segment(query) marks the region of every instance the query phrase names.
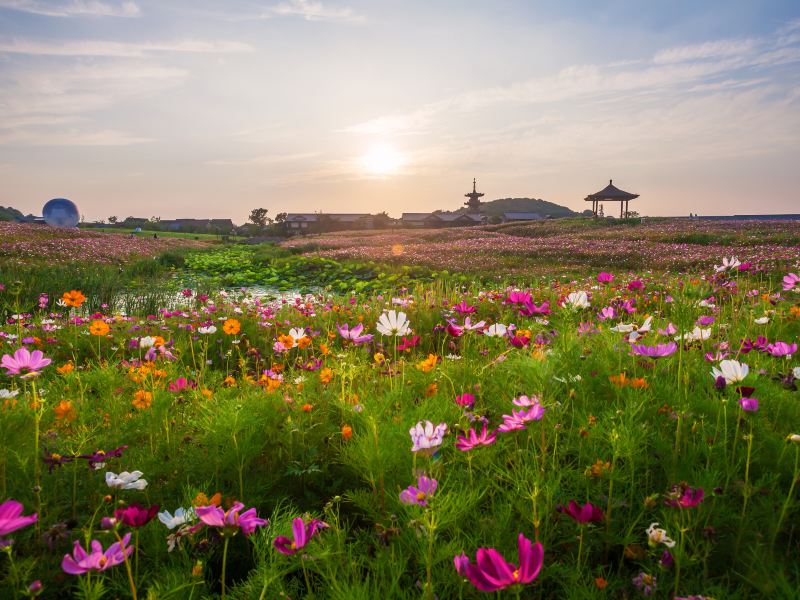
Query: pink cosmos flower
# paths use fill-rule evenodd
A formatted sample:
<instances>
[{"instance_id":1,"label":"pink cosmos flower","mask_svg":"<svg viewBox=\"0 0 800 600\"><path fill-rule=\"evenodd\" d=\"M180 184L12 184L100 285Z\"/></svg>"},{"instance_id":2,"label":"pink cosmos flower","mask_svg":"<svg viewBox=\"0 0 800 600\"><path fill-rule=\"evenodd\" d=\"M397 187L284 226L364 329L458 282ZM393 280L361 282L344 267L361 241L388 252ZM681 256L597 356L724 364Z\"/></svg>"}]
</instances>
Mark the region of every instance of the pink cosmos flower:
<instances>
[{"instance_id":1,"label":"pink cosmos flower","mask_svg":"<svg viewBox=\"0 0 800 600\"><path fill-rule=\"evenodd\" d=\"M406 504L414 504L425 507L428 505L427 501L436 491L438 484L437 480L428 477L423 474L418 477L417 486L410 486L405 490L400 493L400 501Z\"/></svg>"},{"instance_id":2,"label":"pink cosmos flower","mask_svg":"<svg viewBox=\"0 0 800 600\"><path fill-rule=\"evenodd\" d=\"M243 503L237 502L227 511L223 511L223 509L212 505L202 507L196 507L195 512L198 518L207 525L223 529L227 533L234 535L240 528L246 537L253 533L257 527L266 525L267 521L258 517L255 508L249 509L243 513L239 514L244 507Z\"/></svg>"},{"instance_id":3,"label":"pink cosmos flower","mask_svg":"<svg viewBox=\"0 0 800 600\"><path fill-rule=\"evenodd\" d=\"M677 329L672 322L668 323L668 324L666 328L657 330L660 335L667 335L667 336L676 334L677 333Z\"/></svg>"},{"instance_id":4,"label":"pink cosmos flower","mask_svg":"<svg viewBox=\"0 0 800 600\"><path fill-rule=\"evenodd\" d=\"M544 412L544 408L541 404L537 404L530 407L527 411L523 410L512 410L512 415L503 415L504 422L498 427L497 432L503 433L512 431L525 429L528 422L542 419Z\"/></svg>"},{"instance_id":5,"label":"pink cosmos flower","mask_svg":"<svg viewBox=\"0 0 800 600\"><path fill-rule=\"evenodd\" d=\"M299 550L305 547L312 538L321 530L329 527L329 525L318 519L312 519L308 524L304 523L303 519L298 517L294 519L292 524L293 540L283 536L278 536L274 541L273 546L280 552L286 555L290 555L294 554Z\"/></svg>"},{"instance_id":6,"label":"pink cosmos flower","mask_svg":"<svg viewBox=\"0 0 800 600\"><path fill-rule=\"evenodd\" d=\"M37 521L38 517L36 513L26 516L22 516L23 508L22 504L12 499L10 499L0 504L0 548L11 544L10 540L4 540L3 537L17 530L27 526Z\"/></svg>"},{"instance_id":7,"label":"pink cosmos flower","mask_svg":"<svg viewBox=\"0 0 800 600\"><path fill-rule=\"evenodd\" d=\"M670 342L666 344L658 344L655 346L651 346L632 344L631 346L631 350L633 354L653 359L663 358L672 354L677 351L677 344L674 342Z\"/></svg>"},{"instance_id":8,"label":"pink cosmos flower","mask_svg":"<svg viewBox=\"0 0 800 600\"><path fill-rule=\"evenodd\" d=\"M739 399L739 403L743 411L748 412L756 412L758 409L759 403L758 399L754 398L747 397L743 397Z\"/></svg>"},{"instance_id":9,"label":"pink cosmos flower","mask_svg":"<svg viewBox=\"0 0 800 600\"><path fill-rule=\"evenodd\" d=\"M789 291L793 290L796 285L800 282L800 276L794 273L790 273L783 277L783 291Z\"/></svg>"},{"instance_id":10,"label":"pink cosmos flower","mask_svg":"<svg viewBox=\"0 0 800 600\"><path fill-rule=\"evenodd\" d=\"M454 563L457 573L468 580L479 590L486 592L492 592L502 590L512 586L528 584L535 580L541 570L543 563L543 548L540 542L533 544L521 532L518 537L518 546L519 566L506 561L498 551L492 548L479 548L476 555L476 564L472 564L469 559L464 553L454 558Z\"/></svg>"},{"instance_id":11,"label":"pink cosmos flower","mask_svg":"<svg viewBox=\"0 0 800 600\"><path fill-rule=\"evenodd\" d=\"M445 423L441 423L435 427L430 421L419 422L409 430L412 441L412 452L433 453L442 443L443 437L447 432L448 428Z\"/></svg>"},{"instance_id":12,"label":"pink cosmos flower","mask_svg":"<svg viewBox=\"0 0 800 600\"><path fill-rule=\"evenodd\" d=\"M6 369L8 375L19 375L25 379L36 377L42 369L52 362L50 358L45 358L43 354L40 350L35 350L31 353L25 348L20 348L15 352L13 356L7 354L3 355L0 365Z\"/></svg>"},{"instance_id":13,"label":"pink cosmos flower","mask_svg":"<svg viewBox=\"0 0 800 600\"><path fill-rule=\"evenodd\" d=\"M785 342L779 341L772 344L768 344L765 351L774 357L789 357L797 351L798 347L797 343L789 344Z\"/></svg>"},{"instance_id":14,"label":"pink cosmos flower","mask_svg":"<svg viewBox=\"0 0 800 600\"><path fill-rule=\"evenodd\" d=\"M115 510L114 517L118 522L121 522L127 526L136 528L145 525L157 516L159 505L152 505L148 510L137 503L132 503L125 508Z\"/></svg>"},{"instance_id":15,"label":"pink cosmos flower","mask_svg":"<svg viewBox=\"0 0 800 600\"><path fill-rule=\"evenodd\" d=\"M610 273L606 272L600 272L597 276L597 281L600 283L610 283L614 280L614 275Z\"/></svg>"},{"instance_id":16,"label":"pink cosmos flower","mask_svg":"<svg viewBox=\"0 0 800 600\"><path fill-rule=\"evenodd\" d=\"M605 516L602 510L588 502L581 506L577 504L574 500L570 500L567 506L559 506L557 510L566 514L580 524L587 524L591 522L602 522Z\"/></svg>"},{"instance_id":17,"label":"pink cosmos flower","mask_svg":"<svg viewBox=\"0 0 800 600\"><path fill-rule=\"evenodd\" d=\"M465 407L473 407L475 400L475 395L468 393L464 393L466 394L459 395L455 397L455 403L460 406Z\"/></svg>"},{"instance_id":18,"label":"pink cosmos flower","mask_svg":"<svg viewBox=\"0 0 800 600\"><path fill-rule=\"evenodd\" d=\"M540 305L538 306L531 301L524 304L519 310L519 315L529 317L537 315L547 315L552 312L550 308L549 301L545 301Z\"/></svg>"},{"instance_id":19,"label":"pink cosmos flower","mask_svg":"<svg viewBox=\"0 0 800 600\"><path fill-rule=\"evenodd\" d=\"M91 553L87 553L77 540L75 541L72 555L64 555L61 566L63 571L69 574L79 575L94 571L101 572L120 564L133 552L134 547L129 545L131 534L127 533L120 542L113 543L104 553L101 543L95 539L91 543Z\"/></svg>"},{"instance_id":20,"label":"pink cosmos flower","mask_svg":"<svg viewBox=\"0 0 800 600\"><path fill-rule=\"evenodd\" d=\"M522 394L519 398L515 398L512 400L512 404L522 407L529 407L534 406L540 404L540 398L534 394L530 397Z\"/></svg>"},{"instance_id":21,"label":"pink cosmos flower","mask_svg":"<svg viewBox=\"0 0 800 600\"><path fill-rule=\"evenodd\" d=\"M460 451L465 452L473 449L479 446L488 446L493 444L496 440L496 432L487 432L487 425L484 423L482 431L479 436L474 429L470 428L466 433L466 437L462 436L458 436L455 446Z\"/></svg>"},{"instance_id":22,"label":"pink cosmos flower","mask_svg":"<svg viewBox=\"0 0 800 600\"><path fill-rule=\"evenodd\" d=\"M503 304L527 304L531 302L531 294L527 292L515 291L509 293L508 297L503 301Z\"/></svg>"},{"instance_id":23,"label":"pink cosmos flower","mask_svg":"<svg viewBox=\"0 0 800 600\"><path fill-rule=\"evenodd\" d=\"M598 319L602 321L615 318L616 314L613 307L604 307L598 314Z\"/></svg>"},{"instance_id":24,"label":"pink cosmos flower","mask_svg":"<svg viewBox=\"0 0 800 600\"><path fill-rule=\"evenodd\" d=\"M179 392L185 389L190 388L196 388L197 384L193 381L189 380L186 378L181 377L170 383L168 387L169 391L174 392Z\"/></svg>"},{"instance_id":25,"label":"pink cosmos flower","mask_svg":"<svg viewBox=\"0 0 800 600\"><path fill-rule=\"evenodd\" d=\"M353 342L353 344L358 345L371 341L375 337L371 334L362 335L364 328L364 324L360 323L351 328L350 329L349 324L339 325L335 325L340 336L345 340Z\"/></svg>"},{"instance_id":26,"label":"pink cosmos flower","mask_svg":"<svg viewBox=\"0 0 800 600\"><path fill-rule=\"evenodd\" d=\"M674 486L668 494L668 497L665 501L665 505L677 508L692 508L698 506L702 501L704 497L704 490L701 488L692 488L688 486L684 488L678 486Z\"/></svg>"},{"instance_id":27,"label":"pink cosmos flower","mask_svg":"<svg viewBox=\"0 0 800 600\"><path fill-rule=\"evenodd\" d=\"M452 309L462 315L476 313L477 309L475 306L469 305L466 301L462 300L462 302L453 306Z\"/></svg>"}]
</instances>

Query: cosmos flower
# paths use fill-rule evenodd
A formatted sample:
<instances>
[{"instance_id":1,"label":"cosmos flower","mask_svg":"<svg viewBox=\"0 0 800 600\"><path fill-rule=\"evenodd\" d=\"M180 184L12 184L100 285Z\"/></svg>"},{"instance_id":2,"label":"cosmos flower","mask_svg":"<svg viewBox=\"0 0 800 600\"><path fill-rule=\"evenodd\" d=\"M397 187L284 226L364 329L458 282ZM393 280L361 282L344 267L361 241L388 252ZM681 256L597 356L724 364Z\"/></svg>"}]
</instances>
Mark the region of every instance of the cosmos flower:
<instances>
[{"instance_id":1,"label":"cosmos flower","mask_svg":"<svg viewBox=\"0 0 800 600\"><path fill-rule=\"evenodd\" d=\"M496 440L496 432L487 432L487 425L484 423L482 431L480 435L477 434L475 430L471 428L466 432L466 436L458 436L455 447L462 452L466 452L480 446L488 446L494 444Z\"/></svg>"},{"instance_id":2,"label":"cosmos flower","mask_svg":"<svg viewBox=\"0 0 800 600\"><path fill-rule=\"evenodd\" d=\"M503 337L507 335L508 331L507 326L501 323L497 323L489 326L485 332L484 331L484 336L489 337Z\"/></svg>"},{"instance_id":3,"label":"cosmos flower","mask_svg":"<svg viewBox=\"0 0 800 600\"><path fill-rule=\"evenodd\" d=\"M702 501L704 497L704 490L701 488L692 488L688 486L674 486L667 495L667 499L665 501L665 505L677 508L692 508L698 506Z\"/></svg>"},{"instance_id":4,"label":"cosmos flower","mask_svg":"<svg viewBox=\"0 0 800 600\"><path fill-rule=\"evenodd\" d=\"M292 523L293 539L284 536L280 536L275 539L273 544L276 549L283 554L290 555L297 553L297 551L305 547L318 532L330 526L319 519L313 519L306 524L300 517L294 519Z\"/></svg>"},{"instance_id":5,"label":"cosmos flower","mask_svg":"<svg viewBox=\"0 0 800 600\"><path fill-rule=\"evenodd\" d=\"M785 342L779 341L772 344L768 344L766 348L767 353L774 357L790 357L797 351L798 347L797 343L789 344Z\"/></svg>"},{"instance_id":6,"label":"cosmos flower","mask_svg":"<svg viewBox=\"0 0 800 600\"><path fill-rule=\"evenodd\" d=\"M195 513L199 520L209 526L219 528L227 535L235 535L240 529L245 536L251 535L258 527L266 525L267 521L258 517L255 508L251 508L240 514L244 506L241 502L235 502L229 510L225 511L221 508L215 505L199 506L195 508Z\"/></svg>"},{"instance_id":7,"label":"cosmos flower","mask_svg":"<svg viewBox=\"0 0 800 600\"><path fill-rule=\"evenodd\" d=\"M26 348L21 348L16 350L13 356L7 354L3 355L0 365L6 370L8 375L18 375L24 379L28 379L38 376L41 370L51 363L51 359L44 357L43 353L39 350L35 350L31 352Z\"/></svg>"},{"instance_id":8,"label":"cosmos flower","mask_svg":"<svg viewBox=\"0 0 800 600\"><path fill-rule=\"evenodd\" d=\"M436 491L438 484L437 480L433 479L422 474L418 476L417 486L410 486L400 493L400 501L406 504L414 504L425 507L428 506L428 500Z\"/></svg>"},{"instance_id":9,"label":"cosmos flower","mask_svg":"<svg viewBox=\"0 0 800 600\"><path fill-rule=\"evenodd\" d=\"M796 286L800 283L800 276L794 273L790 273L783 277L783 291L790 291L794 290Z\"/></svg>"},{"instance_id":10,"label":"cosmos flower","mask_svg":"<svg viewBox=\"0 0 800 600\"><path fill-rule=\"evenodd\" d=\"M740 406L744 412L757 412L759 404L758 398L745 397L741 397L739 401Z\"/></svg>"},{"instance_id":11,"label":"cosmos flower","mask_svg":"<svg viewBox=\"0 0 800 600\"><path fill-rule=\"evenodd\" d=\"M728 385L739 382L745 379L749 372L749 368L747 364L741 363L735 360L724 360L719 363L719 368L712 368L711 375L716 379L722 377Z\"/></svg>"},{"instance_id":12,"label":"cosmos flower","mask_svg":"<svg viewBox=\"0 0 800 600\"><path fill-rule=\"evenodd\" d=\"M654 346L639 345L633 344L631 347L632 352L637 355L653 359L663 358L672 354L677 350L677 344L674 342L670 342L666 344L658 344Z\"/></svg>"},{"instance_id":13,"label":"cosmos flower","mask_svg":"<svg viewBox=\"0 0 800 600\"><path fill-rule=\"evenodd\" d=\"M503 423L498 427L497 431L503 433L512 431L525 429L528 422L542 419L544 412L544 407L540 404L534 404L526 410L512 410L512 415L503 415Z\"/></svg>"},{"instance_id":14,"label":"cosmos flower","mask_svg":"<svg viewBox=\"0 0 800 600\"><path fill-rule=\"evenodd\" d=\"M375 337L371 334L362 335L364 328L364 324L360 323L351 328L350 328L349 324L339 325L335 325L340 336L345 340L353 342L354 345L358 345L369 342Z\"/></svg>"},{"instance_id":15,"label":"cosmos flower","mask_svg":"<svg viewBox=\"0 0 800 600\"><path fill-rule=\"evenodd\" d=\"M141 479L143 473L140 471L134 471L130 473L126 471L122 472L118 475L110 471L105 474L106 482L109 488L131 490L129 489L143 490L148 484L147 480Z\"/></svg>"},{"instance_id":16,"label":"cosmos flower","mask_svg":"<svg viewBox=\"0 0 800 600\"><path fill-rule=\"evenodd\" d=\"M22 504L12 499L10 499L0 504L0 548L8 545L12 542L2 539L7 535L31 524L37 521L38 517L36 513L26 516L21 515L24 509Z\"/></svg>"},{"instance_id":17,"label":"cosmos flower","mask_svg":"<svg viewBox=\"0 0 800 600\"><path fill-rule=\"evenodd\" d=\"M409 431L412 441L412 452L419 452L428 453L432 452L441 445L443 441L443 437L447 432L448 428L445 423L441 423L435 427L430 421L425 421L424 424L420 421L413 427Z\"/></svg>"},{"instance_id":18,"label":"cosmos flower","mask_svg":"<svg viewBox=\"0 0 800 600\"><path fill-rule=\"evenodd\" d=\"M597 276L596 280L600 283L610 283L614 280L614 275L610 273L606 272L600 272Z\"/></svg>"},{"instance_id":19,"label":"cosmos flower","mask_svg":"<svg viewBox=\"0 0 800 600\"><path fill-rule=\"evenodd\" d=\"M581 506L577 504L574 500L570 500L567 506L559 506L557 509L558 511L566 514L580 524L587 524L591 522L602 522L605 517L604 513L599 507L595 506L588 502Z\"/></svg>"},{"instance_id":20,"label":"cosmos flower","mask_svg":"<svg viewBox=\"0 0 800 600\"><path fill-rule=\"evenodd\" d=\"M675 547L676 542L667 536L666 530L659 528L659 522L655 522L650 525L646 531L648 538L648 544L653 547L663 544L669 548Z\"/></svg>"},{"instance_id":21,"label":"cosmos flower","mask_svg":"<svg viewBox=\"0 0 800 600\"><path fill-rule=\"evenodd\" d=\"M588 294L585 291L571 292L564 300L562 304L565 308L570 308L578 310L588 308L591 306L588 298Z\"/></svg>"},{"instance_id":22,"label":"cosmos flower","mask_svg":"<svg viewBox=\"0 0 800 600\"><path fill-rule=\"evenodd\" d=\"M393 310L389 310L381 315L376 326L377 330L383 335L396 337L408 335L411 331L409 322L404 312L397 312Z\"/></svg>"},{"instance_id":23,"label":"cosmos flower","mask_svg":"<svg viewBox=\"0 0 800 600\"><path fill-rule=\"evenodd\" d=\"M208 325L210 326L202 326L197 328L197 332L203 335L210 335L215 334L217 330L216 326L212 325Z\"/></svg>"},{"instance_id":24,"label":"cosmos flower","mask_svg":"<svg viewBox=\"0 0 800 600\"><path fill-rule=\"evenodd\" d=\"M74 543L72 555L64 555L61 566L63 571L69 574L78 575L84 574L92 571L101 572L124 562L135 549L129 543L131 535L129 532L119 541L113 544L104 552L101 543L95 539L91 543L91 552L87 553L77 540Z\"/></svg>"},{"instance_id":25,"label":"cosmos flower","mask_svg":"<svg viewBox=\"0 0 800 600\"><path fill-rule=\"evenodd\" d=\"M543 548L540 542L533 544L521 532L518 537L518 548L519 566L506 561L498 551L492 548L479 548L476 555L476 563L472 564L469 559L464 553L454 558L454 563L457 573L468 580L479 590L486 592L494 592L518 585L524 585L533 582L539 574L543 564Z\"/></svg>"},{"instance_id":26,"label":"cosmos flower","mask_svg":"<svg viewBox=\"0 0 800 600\"><path fill-rule=\"evenodd\" d=\"M721 265L714 267L716 272L720 273L730 269L734 269L741 265L741 263L736 257L732 257L728 258L727 257L723 257Z\"/></svg>"},{"instance_id":27,"label":"cosmos flower","mask_svg":"<svg viewBox=\"0 0 800 600\"><path fill-rule=\"evenodd\" d=\"M117 521L134 528L140 527L147 524L158 514L159 505L151 505L148 509L136 503L132 503L126 507L115 510L114 517Z\"/></svg>"},{"instance_id":28,"label":"cosmos flower","mask_svg":"<svg viewBox=\"0 0 800 600\"><path fill-rule=\"evenodd\" d=\"M170 530L178 526L184 525L193 521L196 517L193 508L185 509L181 507L175 510L174 515L167 511L158 512L158 520L162 523Z\"/></svg>"}]
</instances>

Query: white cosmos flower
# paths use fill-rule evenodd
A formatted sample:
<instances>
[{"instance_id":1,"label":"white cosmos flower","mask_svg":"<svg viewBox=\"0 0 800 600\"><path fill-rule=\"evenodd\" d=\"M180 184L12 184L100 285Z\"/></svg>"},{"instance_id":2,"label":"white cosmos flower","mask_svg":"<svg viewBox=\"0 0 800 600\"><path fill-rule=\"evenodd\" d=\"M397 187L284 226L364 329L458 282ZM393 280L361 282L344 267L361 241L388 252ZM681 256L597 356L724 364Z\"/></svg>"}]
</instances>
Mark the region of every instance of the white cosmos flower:
<instances>
[{"instance_id":1,"label":"white cosmos flower","mask_svg":"<svg viewBox=\"0 0 800 600\"><path fill-rule=\"evenodd\" d=\"M153 346L155 342L155 338L150 336L146 336L139 339L139 347L143 349L145 348L149 348Z\"/></svg>"},{"instance_id":2,"label":"white cosmos flower","mask_svg":"<svg viewBox=\"0 0 800 600\"><path fill-rule=\"evenodd\" d=\"M170 530L178 526L183 525L194 520L195 516L193 508L185 509L181 507L176 509L173 516L169 511L163 511L158 513L159 520Z\"/></svg>"},{"instance_id":3,"label":"white cosmos flower","mask_svg":"<svg viewBox=\"0 0 800 600\"><path fill-rule=\"evenodd\" d=\"M719 368L713 367L711 373L713 378L723 377L728 385L739 382L745 379L749 372L749 368L747 364L741 363L735 360L724 360L719 363Z\"/></svg>"},{"instance_id":4,"label":"white cosmos flower","mask_svg":"<svg viewBox=\"0 0 800 600\"><path fill-rule=\"evenodd\" d=\"M728 258L724 256L722 260L722 265L715 266L715 272L719 273L729 269L733 269L741 265L741 263L736 257L732 257Z\"/></svg>"},{"instance_id":5,"label":"white cosmos flower","mask_svg":"<svg viewBox=\"0 0 800 600\"><path fill-rule=\"evenodd\" d=\"M792 372L794 378L800 380L800 367L795 367Z\"/></svg>"},{"instance_id":6,"label":"white cosmos flower","mask_svg":"<svg viewBox=\"0 0 800 600\"><path fill-rule=\"evenodd\" d=\"M590 306L587 293L585 291L571 292L564 300L563 306L576 309L582 309L589 308Z\"/></svg>"},{"instance_id":7,"label":"white cosmos flower","mask_svg":"<svg viewBox=\"0 0 800 600\"><path fill-rule=\"evenodd\" d=\"M702 307L713 308L715 307L715 304L705 299L702 300L698 302L698 306Z\"/></svg>"},{"instance_id":8,"label":"white cosmos flower","mask_svg":"<svg viewBox=\"0 0 800 600\"><path fill-rule=\"evenodd\" d=\"M19 394L19 390L0 389L0 399L10 399L15 397Z\"/></svg>"},{"instance_id":9,"label":"white cosmos flower","mask_svg":"<svg viewBox=\"0 0 800 600\"><path fill-rule=\"evenodd\" d=\"M658 529L659 523L653 522L646 531L649 539L649 544L652 546L656 546L660 544L663 544L669 548L675 547L676 542L667 536L666 530L659 528Z\"/></svg>"},{"instance_id":10,"label":"white cosmos flower","mask_svg":"<svg viewBox=\"0 0 800 600\"><path fill-rule=\"evenodd\" d=\"M376 326L377 330L383 335L390 336L404 336L410 334L410 324L405 313L393 310L389 310L381 315Z\"/></svg>"},{"instance_id":11,"label":"white cosmos flower","mask_svg":"<svg viewBox=\"0 0 800 600\"><path fill-rule=\"evenodd\" d=\"M116 489L130 489L143 490L148 484L147 480L141 479L143 473L140 471L134 471L130 473L126 471L122 472L118 475L110 471L105 474L106 484L107 482L108 487Z\"/></svg>"},{"instance_id":12,"label":"white cosmos flower","mask_svg":"<svg viewBox=\"0 0 800 600\"><path fill-rule=\"evenodd\" d=\"M703 329L699 327L695 327L692 332L688 332L683 334L684 335L679 335L674 338L677 342L683 339L689 342L700 341L706 340L710 337L711 333L711 328Z\"/></svg>"},{"instance_id":13,"label":"white cosmos flower","mask_svg":"<svg viewBox=\"0 0 800 600\"><path fill-rule=\"evenodd\" d=\"M754 323L757 324L761 325L765 324L769 322L769 317L765 316L756 319L754 319Z\"/></svg>"},{"instance_id":14,"label":"white cosmos flower","mask_svg":"<svg viewBox=\"0 0 800 600\"><path fill-rule=\"evenodd\" d=\"M488 328L484 333L485 336L490 337L502 337L506 336L508 331L507 326L501 323L497 323L489 326Z\"/></svg>"},{"instance_id":15,"label":"white cosmos flower","mask_svg":"<svg viewBox=\"0 0 800 600\"><path fill-rule=\"evenodd\" d=\"M296 342L306 337L305 329L301 328L292 328L289 332L289 336L291 336L294 340Z\"/></svg>"},{"instance_id":16,"label":"white cosmos flower","mask_svg":"<svg viewBox=\"0 0 800 600\"><path fill-rule=\"evenodd\" d=\"M216 333L217 329L215 325L209 325L211 326L203 327L198 327L197 331L201 334L206 335L210 335Z\"/></svg>"}]
</instances>

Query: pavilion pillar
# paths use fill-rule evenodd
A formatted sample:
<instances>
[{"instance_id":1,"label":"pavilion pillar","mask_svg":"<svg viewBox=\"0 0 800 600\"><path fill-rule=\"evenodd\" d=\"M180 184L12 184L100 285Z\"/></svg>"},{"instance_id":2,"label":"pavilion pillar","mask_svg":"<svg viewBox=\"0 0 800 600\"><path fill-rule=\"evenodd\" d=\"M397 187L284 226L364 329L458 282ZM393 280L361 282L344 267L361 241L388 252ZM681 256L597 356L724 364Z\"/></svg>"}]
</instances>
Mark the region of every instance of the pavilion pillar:
<instances>
[{"instance_id":1,"label":"pavilion pillar","mask_svg":"<svg viewBox=\"0 0 800 600\"><path fill-rule=\"evenodd\" d=\"M623 212L624 204L622 201L620 204L620 219L624 218L623 217Z\"/></svg>"}]
</instances>

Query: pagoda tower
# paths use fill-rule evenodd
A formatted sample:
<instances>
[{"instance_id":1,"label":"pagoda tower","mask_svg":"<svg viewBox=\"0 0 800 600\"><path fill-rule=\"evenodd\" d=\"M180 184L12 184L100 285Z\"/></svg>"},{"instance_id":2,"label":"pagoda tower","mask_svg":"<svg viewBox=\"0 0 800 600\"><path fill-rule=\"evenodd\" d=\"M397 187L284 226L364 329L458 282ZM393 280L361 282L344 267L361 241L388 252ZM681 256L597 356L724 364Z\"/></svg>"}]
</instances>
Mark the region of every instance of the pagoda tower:
<instances>
[{"instance_id":1,"label":"pagoda tower","mask_svg":"<svg viewBox=\"0 0 800 600\"><path fill-rule=\"evenodd\" d=\"M476 179L473 179L473 189L471 193L465 194L465 197L469 198L469 200L463 204L468 208L470 213L479 213L481 204L480 198L485 194L476 192Z\"/></svg>"}]
</instances>

